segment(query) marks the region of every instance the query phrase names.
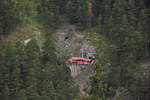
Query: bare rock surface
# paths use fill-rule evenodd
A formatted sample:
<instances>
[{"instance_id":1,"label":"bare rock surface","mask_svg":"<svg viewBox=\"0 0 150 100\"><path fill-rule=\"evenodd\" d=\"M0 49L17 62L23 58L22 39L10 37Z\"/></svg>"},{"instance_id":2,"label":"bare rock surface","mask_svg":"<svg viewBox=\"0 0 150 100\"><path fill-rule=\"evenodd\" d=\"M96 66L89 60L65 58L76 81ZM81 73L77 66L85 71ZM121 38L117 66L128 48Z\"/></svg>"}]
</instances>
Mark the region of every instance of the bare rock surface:
<instances>
[{"instance_id":1,"label":"bare rock surface","mask_svg":"<svg viewBox=\"0 0 150 100\"><path fill-rule=\"evenodd\" d=\"M56 44L60 52L60 55L63 57L87 57L92 55L90 54L94 54L96 53L95 48L90 41L86 40L86 37L80 32L76 29L76 26L70 25L64 25L63 27L58 30L57 31L55 35L56 39ZM85 65L77 64L73 63L75 64L68 64L68 66L71 72L71 75L75 83L79 85L80 92L83 93L89 87L86 81L89 75L92 74L92 70L90 65Z\"/></svg>"}]
</instances>

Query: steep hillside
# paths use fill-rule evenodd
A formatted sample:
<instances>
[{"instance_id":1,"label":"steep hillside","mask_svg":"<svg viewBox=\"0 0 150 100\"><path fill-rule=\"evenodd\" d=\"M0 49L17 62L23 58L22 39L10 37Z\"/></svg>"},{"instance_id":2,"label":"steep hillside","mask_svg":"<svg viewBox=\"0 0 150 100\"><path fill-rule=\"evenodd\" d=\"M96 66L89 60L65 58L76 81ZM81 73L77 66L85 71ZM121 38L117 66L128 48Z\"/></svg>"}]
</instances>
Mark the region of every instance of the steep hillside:
<instances>
[{"instance_id":1,"label":"steep hillside","mask_svg":"<svg viewBox=\"0 0 150 100\"><path fill-rule=\"evenodd\" d=\"M51 40L51 35L48 34L50 34L43 25L40 21L34 19L31 23L24 24L16 28L12 33L7 36L0 36L0 79L1 77L0 86L0 98L4 100L44 100L72 100L76 98L78 98L78 86L74 84L74 83L71 79L69 69L64 63L63 60L58 58L57 55L57 51L54 44Z\"/></svg>"},{"instance_id":2,"label":"steep hillside","mask_svg":"<svg viewBox=\"0 0 150 100\"><path fill-rule=\"evenodd\" d=\"M150 82L149 77L150 47L150 2L147 0L0 0L0 99L5 100L150 100ZM90 65L84 65L73 63L66 64L67 59L71 57L80 57L87 58L94 55L95 57L94 62Z\"/></svg>"}]
</instances>

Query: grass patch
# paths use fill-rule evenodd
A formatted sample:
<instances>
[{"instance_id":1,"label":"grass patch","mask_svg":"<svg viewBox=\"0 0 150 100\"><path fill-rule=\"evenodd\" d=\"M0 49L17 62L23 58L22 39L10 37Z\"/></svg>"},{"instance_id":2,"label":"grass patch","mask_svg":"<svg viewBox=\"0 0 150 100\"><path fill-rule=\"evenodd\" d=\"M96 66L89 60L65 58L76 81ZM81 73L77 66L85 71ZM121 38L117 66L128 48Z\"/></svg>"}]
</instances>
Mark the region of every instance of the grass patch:
<instances>
[{"instance_id":1,"label":"grass patch","mask_svg":"<svg viewBox=\"0 0 150 100\"><path fill-rule=\"evenodd\" d=\"M87 28L82 31L85 33L99 33L100 31L100 26L99 25L89 28Z\"/></svg>"},{"instance_id":2,"label":"grass patch","mask_svg":"<svg viewBox=\"0 0 150 100\"><path fill-rule=\"evenodd\" d=\"M109 61L109 58L113 49L117 47L109 41L109 40L99 33L100 31L99 26L94 26L96 27L89 28L84 30L83 33L85 37L86 35L86 39L92 42L92 43L95 47L97 51L99 58L100 59L103 61Z\"/></svg>"},{"instance_id":3,"label":"grass patch","mask_svg":"<svg viewBox=\"0 0 150 100\"><path fill-rule=\"evenodd\" d=\"M33 15L28 18L27 22L20 26L16 28L16 30L9 35L7 39L9 41L11 41L11 43L20 42L22 42L27 39L32 38L30 39L35 39L35 36L36 32L40 32L41 34L41 39L44 40L45 40L45 35L47 32L45 27L46 27L45 23L43 22L37 14L33 13Z\"/></svg>"}]
</instances>

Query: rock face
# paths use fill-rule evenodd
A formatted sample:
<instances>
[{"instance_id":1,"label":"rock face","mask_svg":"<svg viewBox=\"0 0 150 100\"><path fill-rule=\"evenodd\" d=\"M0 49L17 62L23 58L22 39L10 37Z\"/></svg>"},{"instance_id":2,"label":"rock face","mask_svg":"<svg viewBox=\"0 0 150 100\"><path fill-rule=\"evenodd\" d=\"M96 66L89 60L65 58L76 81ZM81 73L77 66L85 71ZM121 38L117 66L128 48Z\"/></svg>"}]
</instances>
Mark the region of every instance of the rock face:
<instances>
[{"instance_id":1,"label":"rock face","mask_svg":"<svg viewBox=\"0 0 150 100\"><path fill-rule=\"evenodd\" d=\"M68 26L65 26L61 29L56 32L57 39L56 43L58 47L60 50L60 52L61 56L65 56L72 57L72 56L81 57L83 53L84 58L85 57L87 56L92 53L94 54L95 52L96 54L95 49L91 42L85 39L86 37L81 33L77 31L76 32L76 27L71 25L66 25Z\"/></svg>"},{"instance_id":2,"label":"rock face","mask_svg":"<svg viewBox=\"0 0 150 100\"><path fill-rule=\"evenodd\" d=\"M68 65L70 69L71 73L71 75L74 79L75 78L79 75L81 74L81 66L77 65L79 64L73 63Z\"/></svg>"},{"instance_id":3,"label":"rock face","mask_svg":"<svg viewBox=\"0 0 150 100\"><path fill-rule=\"evenodd\" d=\"M60 55L63 57L86 57L93 56L96 52L94 47L90 41L86 40L84 35L76 30L76 27L71 25L66 25L57 31L55 35L56 35L57 39L56 42L58 49L59 47ZM78 84L80 89L81 93L84 93L84 89L85 91L88 87L88 85L86 81L89 75L92 74L92 70L90 65L83 65L74 63L72 64L68 64L66 65L70 68L72 79L73 77L74 82Z\"/></svg>"}]
</instances>

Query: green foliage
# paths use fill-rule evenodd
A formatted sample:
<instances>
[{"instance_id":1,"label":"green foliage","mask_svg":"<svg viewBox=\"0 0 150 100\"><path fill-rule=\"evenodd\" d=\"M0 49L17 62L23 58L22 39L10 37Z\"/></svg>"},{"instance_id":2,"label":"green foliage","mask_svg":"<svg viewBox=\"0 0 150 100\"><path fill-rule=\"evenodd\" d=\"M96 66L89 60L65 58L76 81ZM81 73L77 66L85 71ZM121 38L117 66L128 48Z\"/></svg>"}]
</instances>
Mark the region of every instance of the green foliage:
<instances>
[{"instance_id":1,"label":"green foliage","mask_svg":"<svg viewBox=\"0 0 150 100\"><path fill-rule=\"evenodd\" d=\"M97 48L97 50L101 58L101 62L103 66L105 66L107 70L104 70L107 72L106 76L106 83L108 87L112 87L114 89L122 88L123 87L128 90L133 89L132 87L133 85L135 90L134 93L138 92L141 98L145 99L143 95L142 97L142 88L138 90L137 89L139 85L138 86L136 82L133 81L137 80L141 81L137 77L136 79L134 75L139 67L138 65L140 60L144 58L148 58L149 52L148 53L149 48L147 44L149 40L147 37L148 37L149 29L146 28L150 25L145 22L149 19L147 15L147 10L150 8L140 8L139 6L145 6L141 1L141 5L140 5L139 1L130 0L128 1L121 0L117 0L113 2L109 3L107 0L102 2L94 1L104 6L95 6L94 11L95 14L99 15L100 19L99 28L99 32L100 36L96 34L93 34L96 30L91 30L93 31L89 33L88 39L90 39ZM139 96L137 96L134 94L133 98L136 100ZM92 86L96 88L97 85ZM111 9L107 8L111 6ZM108 89L106 92L109 93ZM99 90L94 90L95 92ZM96 9L100 8L100 10ZM96 31L98 34L97 29ZM112 93L114 94L113 90ZM105 85L104 82L103 85Z\"/></svg>"},{"instance_id":2,"label":"green foliage","mask_svg":"<svg viewBox=\"0 0 150 100\"><path fill-rule=\"evenodd\" d=\"M67 12L66 13L69 18L71 23L78 23L76 22L80 23L85 26L86 24L87 26L87 16L88 18L87 13L87 6L88 0L80 1L82 0L70 0L67 2L66 9Z\"/></svg>"},{"instance_id":3,"label":"green foliage","mask_svg":"<svg viewBox=\"0 0 150 100\"><path fill-rule=\"evenodd\" d=\"M101 59L102 62L109 62L111 53L112 51L116 46L115 45L110 43L104 36L97 34L99 33L94 33L94 31L90 31L92 32L88 31L91 32L87 35L87 39L91 41L92 41L92 42L96 48L96 49L98 53L99 59Z\"/></svg>"},{"instance_id":4,"label":"green foliage","mask_svg":"<svg viewBox=\"0 0 150 100\"><path fill-rule=\"evenodd\" d=\"M93 75L89 76L89 78L88 82L91 87L90 88L88 91L88 94L86 95L81 95L80 99L83 100L107 100L107 98L110 98L112 96L113 90L109 85L108 87L107 79L108 71L107 73L106 68L105 68L100 64L102 63L97 63L97 65L93 64L92 67L97 66L95 73Z\"/></svg>"},{"instance_id":5,"label":"green foliage","mask_svg":"<svg viewBox=\"0 0 150 100\"><path fill-rule=\"evenodd\" d=\"M23 22L27 21L28 18L27 17L31 15L33 8L32 3L33 5L33 2L29 0L22 0L24 1L16 0L1 0L0 3L0 13L1 11L0 16L0 35L3 34L5 35L8 34L14 30L17 26L17 25L21 25Z\"/></svg>"},{"instance_id":6,"label":"green foliage","mask_svg":"<svg viewBox=\"0 0 150 100\"><path fill-rule=\"evenodd\" d=\"M102 64L98 64L96 69L95 74L90 77L90 81L91 87L89 91L88 95L81 96L81 100L105 100L114 94L113 88L117 90L121 88L130 90L133 95L133 99L136 100L140 98L142 100L147 99L144 97L148 97L149 90L141 87L145 86L144 82L142 82L140 77L135 77L134 73L135 74L138 68L138 63L142 59L149 59L150 55L150 50L149 19L149 12L150 8L148 5L148 1L134 0L92 0L93 10L92 8L93 15L90 22L89 20L88 11L88 3L90 0L41 0L37 1L33 0L0 0L0 38L4 35L11 33L20 25L31 24L32 28L34 28L30 30L36 30L36 28L45 32L45 34L48 28L52 29L56 28L60 25L69 20L70 23L78 23L85 28L90 28L87 26L93 26L91 28L86 30L88 40L92 41L97 50L100 59L96 60ZM68 68L63 64L63 61L57 58L58 52L55 47L52 41L46 40L43 44L43 52L40 51L36 40L33 40L26 46L19 42L17 43L13 42L13 44L10 43L5 41L0 41L0 98L4 100L21 100L19 99L26 100L30 99L33 100L72 100L77 97L78 93L78 89L72 82L70 79L69 72ZM21 32L15 34L29 34L33 32ZM50 35L46 34L46 36L48 39ZM15 41L22 40L22 38L20 38ZM102 65L104 70L100 70ZM98 25L95 28L94 25ZM135 94L138 93L138 96Z\"/></svg>"},{"instance_id":7,"label":"green foliage","mask_svg":"<svg viewBox=\"0 0 150 100\"><path fill-rule=\"evenodd\" d=\"M1 91L0 95L1 99L10 100L8 99L18 100L23 99L21 100L26 100L38 98L38 99L43 98L45 100L49 99L54 100L65 100L69 98L71 100L75 98L76 98L78 89L76 87L71 81L69 76L69 72L68 68L64 65L61 65L62 63L57 57L55 54L55 50L52 46L52 45L48 47L44 42L44 47L47 46L42 50L48 54L49 55L43 55L43 53L41 53L36 41L32 39L27 46L25 46L19 42L13 45L9 43L2 44L0 47L0 60L1 58L0 67L0 79L1 77L0 86Z\"/></svg>"}]
</instances>

